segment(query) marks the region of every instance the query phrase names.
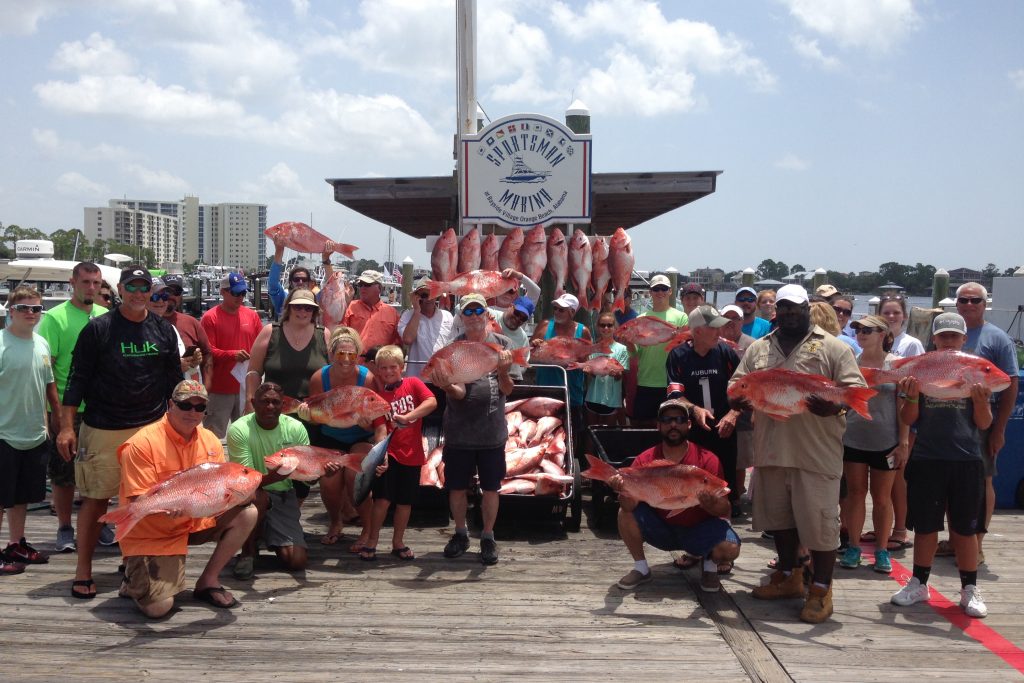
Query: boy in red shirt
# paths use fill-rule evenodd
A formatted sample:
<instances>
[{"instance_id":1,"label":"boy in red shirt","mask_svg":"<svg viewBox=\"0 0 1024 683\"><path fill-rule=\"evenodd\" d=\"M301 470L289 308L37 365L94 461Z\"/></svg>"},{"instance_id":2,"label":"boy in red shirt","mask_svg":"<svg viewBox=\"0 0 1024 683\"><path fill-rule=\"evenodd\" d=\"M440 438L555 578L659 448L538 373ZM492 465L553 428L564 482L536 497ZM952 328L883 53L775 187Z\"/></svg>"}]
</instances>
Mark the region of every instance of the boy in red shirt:
<instances>
[{"instance_id":1,"label":"boy in red shirt","mask_svg":"<svg viewBox=\"0 0 1024 683\"><path fill-rule=\"evenodd\" d=\"M438 405L434 395L418 377L402 377L404 358L401 347L389 345L380 348L375 358L378 394L391 404L394 424L394 433L389 444L387 461L382 467L384 473L374 482L372 518L366 542L360 557L365 560L375 560L379 534L391 502L396 504L393 523L392 555L404 560L415 560L414 552L404 544L404 534L419 487L420 471L427 458L422 445L422 419L433 412Z\"/></svg>"}]
</instances>

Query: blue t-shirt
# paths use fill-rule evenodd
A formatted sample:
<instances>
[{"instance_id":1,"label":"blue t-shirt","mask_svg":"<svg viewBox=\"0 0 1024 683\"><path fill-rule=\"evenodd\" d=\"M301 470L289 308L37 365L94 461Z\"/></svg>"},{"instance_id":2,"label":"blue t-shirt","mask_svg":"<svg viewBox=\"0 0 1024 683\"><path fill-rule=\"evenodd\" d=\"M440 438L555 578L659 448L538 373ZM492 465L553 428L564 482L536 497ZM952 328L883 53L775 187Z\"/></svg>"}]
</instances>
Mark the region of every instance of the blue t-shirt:
<instances>
[{"instance_id":1,"label":"blue t-shirt","mask_svg":"<svg viewBox=\"0 0 1024 683\"><path fill-rule=\"evenodd\" d=\"M1017 377L1019 371L1015 345L1007 334L993 324L986 322L981 326L968 330L966 340L961 351L979 356L991 362L1011 378ZM999 394L992 393L991 402L997 403Z\"/></svg>"},{"instance_id":2,"label":"blue t-shirt","mask_svg":"<svg viewBox=\"0 0 1024 683\"><path fill-rule=\"evenodd\" d=\"M755 317L751 323L742 326L742 333L750 336L756 339L763 337L771 331L771 323L763 318Z\"/></svg>"},{"instance_id":3,"label":"blue t-shirt","mask_svg":"<svg viewBox=\"0 0 1024 683\"><path fill-rule=\"evenodd\" d=\"M844 333L840 333L837 338L841 341L845 343L850 346L853 351L855 356L857 356L862 352L861 348L854 338L849 336Z\"/></svg>"}]
</instances>

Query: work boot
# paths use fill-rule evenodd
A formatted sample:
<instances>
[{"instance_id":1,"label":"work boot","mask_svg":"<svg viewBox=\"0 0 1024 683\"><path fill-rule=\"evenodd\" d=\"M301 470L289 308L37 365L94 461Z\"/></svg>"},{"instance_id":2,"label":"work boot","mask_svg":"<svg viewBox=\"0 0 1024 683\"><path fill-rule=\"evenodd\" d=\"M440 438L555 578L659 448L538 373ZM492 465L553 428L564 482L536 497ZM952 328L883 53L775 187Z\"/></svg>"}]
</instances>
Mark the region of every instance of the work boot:
<instances>
[{"instance_id":1,"label":"work boot","mask_svg":"<svg viewBox=\"0 0 1024 683\"><path fill-rule=\"evenodd\" d=\"M771 574L769 583L765 585L754 588L751 593L755 599L769 600L799 598L804 596L803 572L795 569L788 577L779 569Z\"/></svg>"},{"instance_id":2,"label":"work boot","mask_svg":"<svg viewBox=\"0 0 1024 683\"><path fill-rule=\"evenodd\" d=\"M799 616L801 620L807 623L817 624L822 623L828 619L833 613L831 582L828 588L823 588L817 585L812 584L810 588L804 605Z\"/></svg>"}]
</instances>

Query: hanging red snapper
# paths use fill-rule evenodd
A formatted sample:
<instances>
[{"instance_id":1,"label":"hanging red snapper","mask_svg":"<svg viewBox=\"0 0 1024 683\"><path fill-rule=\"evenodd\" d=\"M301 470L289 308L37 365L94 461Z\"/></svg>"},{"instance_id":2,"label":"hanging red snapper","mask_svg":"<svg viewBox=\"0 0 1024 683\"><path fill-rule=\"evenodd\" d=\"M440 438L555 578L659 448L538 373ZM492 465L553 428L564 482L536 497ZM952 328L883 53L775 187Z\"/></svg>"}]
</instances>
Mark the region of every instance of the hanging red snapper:
<instances>
[{"instance_id":1,"label":"hanging red snapper","mask_svg":"<svg viewBox=\"0 0 1024 683\"><path fill-rule=\"evenodd\" d=\"M523 230L517 227L512 230L504 239L501 243L498 256L499 266L498 270L504 270L510 268L521 272L520 254L525 238Z\"/></svg>"},{"instance_id":2,"label":"hanging red snapper","mask_svg":"<svg viewBox=\"0 0 1024 683\"><path fill-rule=\"evenodd\" d=\"M519 254L520 258L520 271L533 281L538 284L547 264L546 246L547 240L544 228L538 225L532 229L526 234L525 241Z\"/></svg>"},{"instance_id":3,"label":"hanging red snapper","mask_svg":"<svg viewBox=\"0 0 1024 683\"><path fill-rule=\"evenodd\" d=\"M621 227L616 230L611 239L609 254L609 266L612 283L616 291L613 309L620 311L624 311L629 307L624 298L626 288L629 284L632 274L635 262L630 239L625 230Z\"/></svg>"},{"instance_id":4,"label":"hanging red snapper","mask_svg":"<svg viewBox=\"0 0 1024 683\"><path fill-rule=\"evenodd\" d=\"M455 231L449 227L435 243L431 255L432 276L435 281L447 281L452 279L457 275L458 261L458 241Z\"/></svg>"},{"instance_id":5,"label":"hanging red snapper","mask_svg":"<svg viewBox=\"0 0 1024 683\"><path fill-rule=\"evenodd\" d=\"M569 246L561 229L556 227L552 229L547 241L547 259L548 269L552 276L555 289L555 297L561 296L564 292L564 287L569 267L568 256Z\"/></svg>"},{"instance_id":6,"label":"hanging red snapper","mask_svg":"<svg viewBox=\"0 0 1024 683\"><path fill-rule=\"evenodd\" d=\"M594 297L590 300L589 309L597 312L602 309L605 296L611 282L611 275L608 262L609 254L609 247L604 238L597 238L592 246L591 288L594 292Z\"/></svg>"},{"instance_id":7,"label":"hanging red snapper","mask_svg":"<svg viewBox=\"0 0 1024 683\"><path fill-rule=\"evenodd\" d=\"M479 269L486 271L498 271L502 270L499 261L499 255L500 243L496 234L493 233L486 236L482 242L480 254L480 264Z\"/></svg>"},{"instance_id":8,"label":"hanging red snapper","mask_svg":"<svg viewBox=\"0 0 1024 683\"><path fill-rule=\"evenodd\" d=\"M465 235L459 243L458 252L458 273L465 273L480 269L481 253L481 247L478 229L474 227Z\"/></svg>"},{"instance_id":9,"label":"hanging red snapper","mask_svg":"<svg viewBox=\"0 0 1024 683\"><path fill-rule=\"evenodd\" d=\"M581 230L577 228L574 232L569 249L569 275L572 286L579 301L588 302L588 288L591 280L592 262L592 247L586 234Z\"/></svg>"}]
</instances>

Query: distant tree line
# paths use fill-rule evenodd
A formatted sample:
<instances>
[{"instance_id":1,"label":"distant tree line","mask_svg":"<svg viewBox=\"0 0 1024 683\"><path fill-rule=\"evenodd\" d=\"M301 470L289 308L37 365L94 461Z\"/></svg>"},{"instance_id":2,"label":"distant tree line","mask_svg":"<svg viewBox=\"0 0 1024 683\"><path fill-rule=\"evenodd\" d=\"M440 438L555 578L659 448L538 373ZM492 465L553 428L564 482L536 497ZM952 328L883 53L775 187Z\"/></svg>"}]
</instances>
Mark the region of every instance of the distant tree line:
<instances>
[{"instance_id":1,"label":"distant tree line","mask_svg":"<svg viewBox=\"0 0 1024 683\"><path fill-rule=\"evenodd\" d=\"M15 258L15 243L20 240L51 240L54 246L54 258L60 260L86 260L101 262L105 254L118 253L132 257L134 263L140 261L148 268L155 268L157 264L156 254L149 248L140 249L136 246L111 240L96 239L90 243L79 229L59 229L47 234L35 228L23 228L15 224L3 226L0 242L0 258Z\"/></svg>"}]
</instances>

